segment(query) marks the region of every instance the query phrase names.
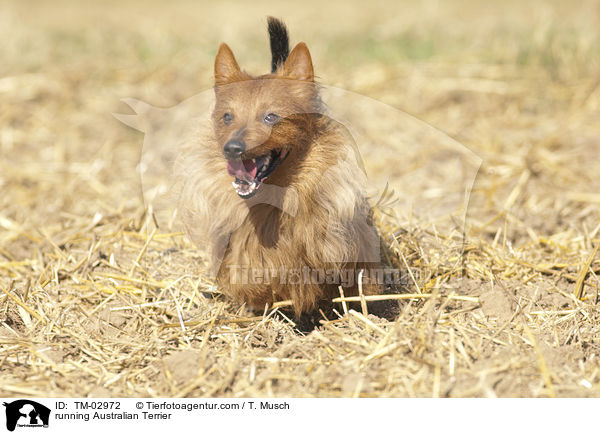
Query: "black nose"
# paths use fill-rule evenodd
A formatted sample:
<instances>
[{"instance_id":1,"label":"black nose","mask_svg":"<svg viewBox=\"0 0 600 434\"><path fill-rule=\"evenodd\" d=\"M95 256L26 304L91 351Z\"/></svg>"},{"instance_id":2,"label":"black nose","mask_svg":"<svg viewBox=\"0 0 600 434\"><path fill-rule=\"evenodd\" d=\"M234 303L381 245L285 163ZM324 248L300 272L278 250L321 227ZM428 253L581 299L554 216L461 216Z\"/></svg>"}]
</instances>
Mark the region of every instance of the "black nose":
<instances>
[{"instance_id":1,"label":"black nose","mask_svg":"<svg viewBox=\"0 0 600 434\"><path fill-rule=\"evenodd\" d=\"M223 151L224 154L227 159L235 159L240 157L244 153L246 148L245 143L239 140L231 140L225 144Z\"/></svg>"}]
</instances>

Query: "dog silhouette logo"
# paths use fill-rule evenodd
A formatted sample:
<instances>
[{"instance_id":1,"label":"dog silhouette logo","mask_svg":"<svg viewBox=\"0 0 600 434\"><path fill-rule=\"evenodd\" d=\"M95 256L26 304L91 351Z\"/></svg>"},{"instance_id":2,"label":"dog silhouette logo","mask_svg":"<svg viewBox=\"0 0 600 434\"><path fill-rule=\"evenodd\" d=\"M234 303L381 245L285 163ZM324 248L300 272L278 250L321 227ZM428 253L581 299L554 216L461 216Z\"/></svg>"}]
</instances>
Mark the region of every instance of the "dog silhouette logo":
<instances>
[{"instance_id":1,"label":"dog silhouette logo","mask_svg":"<svg viewBox=\"0 0 600 434\"><path fill-rule=\"evenodd\" d=\"M209 245L211 249L211 266L208 273L212 279L216 278L230 241L230 237L250 214L250 208L263 203L277 208L292 218L296 217L300 198L299 191L295 186L282 186L266 183L261 186L261 193L236 208L235 216L223 229L211 213L218 212L218 208L206 205L212 201L203 194L204 190L199 186L206 178L208 159L202 158L206 146L192 147L191 155L185 145L191 141L195 143L196 137L212 137L212 126L205 114L211 112L214 99L211 91L201 93L170 109L157 108L138 100L127 98L122 100L135 111L136 115L114 114L117 119L129 126L145 133L140 164L137 169L141 177L144 200L162 226L169 227L173 212L162 213L171 207L176 209L185 230L197 245ZM366 195L368 180L361 153L353 135L347 128L347 122L338 122L324 107L317 112L348 132L346 153L342 153L337 162L313 179L315 186L313 199L321 204L323 208L333 207L337 204L327 203L331 199L327 193L327 188L338 183L341 173L354 173L352 187L348 186L345 190L338 190L340 194L347 198ZM360 262L377 263L381 260L378 235L375 228L364 213L358 213L352 206L352 213L356 213L352 228L358 231L361 239ZM324 224L327 229L327 243L333 246L341 224L330 211ZM347 260L341 252L329 258L331 263L342 263ZM225 172L230 190L231 176ZM205 225L213 228L215 233L207 231ZM202 210L209 211L205 215Z\"/></svg>"},{"instance_id":2,"label":"dog silhouette logo","mask_svg":"<svg viewBox=\"0 0 600 434\"><path fill-rule=\"evenodd\" d=\"M2 403L6 408L6 426L8 431L14 431L16 427L48 427L51 410L43 405L31 400L21 399L23 400L17 400L10 403Z\"/></svg>"},{"instance_id":3,"label":"dog silhouette logo","mask_svg":"<svg viewBox=\"0 0 600 434\"><path fill-rule=\"evenodd\" d=\"M355 197L357 192L349 191L335 195L327 194L343 174L352 173L351 184L360 186L361 194L378 201L376 207L380 212L396 214L406 222L420 221L424 226L435 225L432 230L438 231L440 227L459 234L464 233L470 196L482 159L466 147L441 131L410 115L376 100L342 89L320 84L319 91L323 104L316 112L340 125L347 135L347 153L340 152L338 161L310 180L316 186L312 200L324 206L324 201ZM140 177L144 201L156 223L172 232L186 232L197 245L210 247L211 265L208 276L215 279L231 237L247 216L249 207L237 206L230 219L217 218L221 209L210 202L226 196L231 189L231 177L223 166L222 173L228 182L224 190L217 188L216 177L206 177L213 172L217 158L205 158L211 151L206 144L214 141L212 113L215 105L214 89L207 89L169 108L161 108L133 98L122 99L136 114L112 114L122 123L144 133L140 162L136 169ZM267 204L280 210L291 218L296 218L299 190L291 186L264 183L261 188L263 194L248 199L250 205ZM368 220L356 224L367 248L361 250L360 262L376 263L382 258L373 223ZM329 238L322 241L326 244L335 241L338 222L330 212L324 224ZM363 155L386 155L386 164L380 164L380 158L370 157L371 167L365 167ZM386 128L372 128L386 118ZM344 256L328 262L345 262ZM446 169L440 172L441 162ZM294 115L304 114L299 109Z\"/></svg>"}]
</instances>

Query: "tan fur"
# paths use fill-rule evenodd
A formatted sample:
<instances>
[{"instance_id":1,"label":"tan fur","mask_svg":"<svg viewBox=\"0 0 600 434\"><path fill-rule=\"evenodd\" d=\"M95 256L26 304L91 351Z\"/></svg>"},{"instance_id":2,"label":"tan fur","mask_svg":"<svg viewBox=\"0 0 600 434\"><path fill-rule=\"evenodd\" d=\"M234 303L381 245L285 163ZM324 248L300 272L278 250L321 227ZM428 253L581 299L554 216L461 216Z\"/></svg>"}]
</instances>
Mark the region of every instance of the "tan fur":
<instances>
[{"instance_id":1,"label":"tan fur","mask_svg":"<svg viewBox=\"0 0 600 434\"><path fill-rule=\"evenodd\" d=\"M296 314L313 310L320 301L339 294L337 285L308 282L281 282L278 275L268 284L258 282L246 283L232 282L231 265L260 270L302 269L342 271L368 267L379 267L379 263L362 263L362 252L375 248L370 208L364 192L364 176L356 160L356 153L348 133L341 125L324 115L313 78L312 62L306 44L300 43L292 51L284 65L275 73L254 78L240 70L229 47L222 43L215 61L216 97L212 128L199 134L185 146L177 165L183 184L180 200L180 207L186 227L195 242L209 248L214 263L217 283L221 291L258 309L279 300L291 299ZM270 149L285 147L291 151L288 158L275 170L255 196L249 199L240 198L231 185L232 178L227 172L227 163L222 153L224 144L238 134L243 134L247 149L244 157L251 158ZM281 121L271 129L260 122L260 115L271 110L281 116ZM225 110L236 114L231 126L221 121ZM365 284L365 293L378 293L379 285ZM356 285L345 289L346 295L356 294Z\"/></svg>"}]
</instances>

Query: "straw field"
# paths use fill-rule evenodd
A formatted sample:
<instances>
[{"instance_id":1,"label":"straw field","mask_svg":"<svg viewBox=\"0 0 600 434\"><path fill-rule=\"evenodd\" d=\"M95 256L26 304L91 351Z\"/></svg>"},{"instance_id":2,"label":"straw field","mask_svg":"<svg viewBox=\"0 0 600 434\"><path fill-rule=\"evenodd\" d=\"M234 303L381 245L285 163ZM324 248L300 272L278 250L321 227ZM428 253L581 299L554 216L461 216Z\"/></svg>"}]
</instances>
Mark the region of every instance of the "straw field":
<instances>
[{"instance_id":1,"label":"straw field","mask_svg":"<svg viewBox=\"0 0 600 434\"><path fill-rule=\"evenodd\" d=\"M410 2L246 2L91 2L8 0L0 3L0 250L0 395L42 397L255 397L600 397L600 175L600 5L596 2L479 2L467 0ZM385 103L388 111L361 118L370 134L388 137L385 146L361 147L367 172L380 173L407 156L387 132L398 126L396 113L407 113L482 160L471 187L465 221L455 226L436 223L402 206L402 191L377 213L381 230L407 276L397 319L382 319L368 313L369 301L355 308L336 301L338 316L323 320L315 331L301 332L277 309L258 314L220 295L208 276L205 253L174 226L157 224L145 207L138 171L144 134L121 124L111 113L132 113L120 100L132 96L157 107L171 107L212 86L212 65L219 42L228 41L242 66L255 73L266 73L269 63L265 23L267 14L286 20L294 43L303 40L310 47L319 81ZM440 209L453 173L448 160L425 155L417 192L427 191L424 209Z\"/></svg>"}]
</instances>

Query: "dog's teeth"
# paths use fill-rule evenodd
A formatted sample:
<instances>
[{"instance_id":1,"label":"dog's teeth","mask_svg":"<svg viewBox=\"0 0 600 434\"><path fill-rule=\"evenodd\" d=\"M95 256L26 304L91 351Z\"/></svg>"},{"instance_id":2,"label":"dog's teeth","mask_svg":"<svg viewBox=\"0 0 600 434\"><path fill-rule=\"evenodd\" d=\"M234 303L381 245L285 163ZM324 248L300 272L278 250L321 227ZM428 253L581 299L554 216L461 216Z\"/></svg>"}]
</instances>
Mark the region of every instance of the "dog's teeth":
<instances>
[{"instance_id":1,"label":"dog's teeth","mask_svg":"<svg viewBox=\"0 0 600 434\"><path fill-rule=\"evenodd\" d=\"M257 181L256 179L251 182L236 179L232 184L236 192L240 197L247 198L253 196L256 191L262 186L262 181Z\"/></svg>"},{"instance_id":2,"label":"dog's teeth","mask_svg":"<svg viewBox=\"0 0 600 434\"><path fill-rule=\"evenodd\" d=\"M232 181L232 185L239 196L245 198L253 196L256 192L263 184L266 178L280 162L282 150L273 150L265 155L251 159L256 168L256 172L254 179L250 180L248 176L244 176L244 179L240 179L236 178Z\"/></svg>"}]
</instances>

